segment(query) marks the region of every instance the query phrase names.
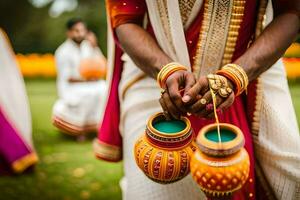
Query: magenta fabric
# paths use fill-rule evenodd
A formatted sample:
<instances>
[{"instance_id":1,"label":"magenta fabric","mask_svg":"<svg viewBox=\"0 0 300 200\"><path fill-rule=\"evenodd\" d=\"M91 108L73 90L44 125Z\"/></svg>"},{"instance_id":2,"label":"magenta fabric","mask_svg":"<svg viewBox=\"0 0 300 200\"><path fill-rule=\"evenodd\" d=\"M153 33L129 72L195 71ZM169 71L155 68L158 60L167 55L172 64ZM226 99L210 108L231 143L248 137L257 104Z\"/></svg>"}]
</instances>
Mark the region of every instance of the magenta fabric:
<instances>
[{"instance_id":1,"label":"magenta fabric","mask_svg":"<svg viewBox=\"0 0 300 200\"><path fill-rule=\"evenodd\" d=\"M27 155L28 154L32 153L32 151L30 147L29 147L18 133L17 131L9 121L4 112L3 112L0 107L0 174L6 171L10 168L13 162Z\"/></svg>"},{"instance_id":2,"label":"magenta fabric","mask_svg":"<svg viewBox=\"0 0 300 200\"><path fill-rule=\"evenodd\" d=\"M121 78L122 66L122 62L120 58L122 54L122 52L120 48L116 45L115 46L115 59L113 75L112 81L107 103L105 110L105 112L99 131L98 138L100 141L113 146L121 147L122 145L122 139L119 131L120 113L118 90L119 82Z\"/></svg>"}]
</instances>

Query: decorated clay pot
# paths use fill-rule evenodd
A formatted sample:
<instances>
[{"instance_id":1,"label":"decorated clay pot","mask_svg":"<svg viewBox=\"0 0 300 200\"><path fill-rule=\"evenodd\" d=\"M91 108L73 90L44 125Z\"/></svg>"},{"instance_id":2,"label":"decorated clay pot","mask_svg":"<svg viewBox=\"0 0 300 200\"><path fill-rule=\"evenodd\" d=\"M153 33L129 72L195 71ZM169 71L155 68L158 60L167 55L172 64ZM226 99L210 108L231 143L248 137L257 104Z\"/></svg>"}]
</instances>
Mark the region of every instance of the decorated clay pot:
<instances>
[{"instance_id":1,"label":"decorated clay pot","mask_svg":"<svg viewBox=\"0 0 300 200\"><path fill-rule=\"evenodd\" d=\"M190 122L187 117L183 117L179 120L173 120L167 121L165 117L161 112L150 117L147 124L145 132L137 141L134 149L135 159L138 166L144 173L149 178L156 182L165 184L177 181L185 177L190 171L190 160L191 156L196 149L194 141L193 142L194 136Z\"/></svg>"},{"instance_id":2,"label":"decorated clay pot","mask_svg":"<svg viewBox=\"0 0 300 200\"><path fill-rule=\"evenodd\" d=\"M207 197L211 198L230 197L234 192L239 190L244 184L249 176L250 162L248 153L243 147L245 142L243 134L239 128L230 124L220 123L221 143L219 140L217 129L217 124L213 124L206 126L200 130L196 140L198 148L192 157L190 165L191 171L193 178L198 184Z\"/></svg>"},{"instance_id":3,"label":"decorated clay pot","mask_svg":"<svg viewBox=\"0 0 300 200\"><path fill-rule=\"evenodd\" d=\"M104 59L92 58L87 58L82 60L81 59L79 70L80 74L83 78L87 80L104 78L106 73L106 64Z\"/></svg>"}]
</instances>

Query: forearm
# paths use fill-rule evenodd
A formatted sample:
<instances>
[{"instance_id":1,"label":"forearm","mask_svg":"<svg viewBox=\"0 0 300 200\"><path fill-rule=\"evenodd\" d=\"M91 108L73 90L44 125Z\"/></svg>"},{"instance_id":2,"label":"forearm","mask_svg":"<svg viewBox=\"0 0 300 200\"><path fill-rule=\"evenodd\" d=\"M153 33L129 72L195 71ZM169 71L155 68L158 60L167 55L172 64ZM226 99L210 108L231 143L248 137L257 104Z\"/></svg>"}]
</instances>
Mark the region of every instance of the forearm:
<instances>
[{"instance_id":1,"label":"forearm","mask_svg":"<svg viewBox=\"0 0 300 200\"><path fill-rule=\"evenodd\" d=\"M165 54L160 48L152 36L141 27L135 24L124 24L116 27L116 33L123 50L128 54L136 65L148 75L154 78L156 78L157 75L162 66L172 61L170 57Z\"/></svg>"},{"instance_id":2,"label":"forearm","mask_svg":"<svg viewBox=\"0 0 300 200\"><path fill-rule=\"evenodd\" d=\"M300 28L300 23L299 14L292 12L288 12L281 14L273 20L273 21L263 32L249 49L239 58L234 62L244 68L248 76L250 81L258 77L262 73L268 69L283 55L285 51L294 40L295 39Z\"/></svg>"}]
</instances>

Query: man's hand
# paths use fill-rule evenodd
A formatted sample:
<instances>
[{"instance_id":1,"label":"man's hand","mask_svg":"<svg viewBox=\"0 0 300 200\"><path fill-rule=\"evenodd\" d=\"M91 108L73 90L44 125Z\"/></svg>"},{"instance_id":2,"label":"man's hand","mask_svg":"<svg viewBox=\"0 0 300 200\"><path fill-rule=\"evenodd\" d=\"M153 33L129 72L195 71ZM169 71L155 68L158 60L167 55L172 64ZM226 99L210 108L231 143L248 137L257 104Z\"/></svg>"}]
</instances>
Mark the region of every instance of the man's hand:
<instances>
[{"instance_id":1,"label":"man's hand","mask_svg":"<svg viewBox=\"0 0 300 200\"><path fill-rule=\"evenodd\" d=\"M179 116L186 114L187 111L184 104L184 101L187 97L189 100L189 96L186 96L187 92L191 89L196 82L196 80L192 72L187 71L183 70L178 70L180 71L175 72L167 78L166 83L166 87L162 93L162 95L159 101L163 109L166 116L178 119L181 117Z\"/></svg>"},{"instance_id":2,"label":"man's hand","mask_svg":"<svg viewBox=\"0 0 300 200\"><path fill-rule=\"evenodd\" d=\"M203 76L202 76L190 90L186 92L186 96L188 96L187 101L184 101L185 106L187 111L192 114L199 117L204 117L209 118L213 117L213 106L212 97L211 93L209 89L209 83L207 77ZM222 111L226 109L232 105L235 97L233 92L226 98L224 98L216 94L216 108ZM227 80L230 88L233 88L233 84L228 80Z\"/></svg>"}]
</instances>

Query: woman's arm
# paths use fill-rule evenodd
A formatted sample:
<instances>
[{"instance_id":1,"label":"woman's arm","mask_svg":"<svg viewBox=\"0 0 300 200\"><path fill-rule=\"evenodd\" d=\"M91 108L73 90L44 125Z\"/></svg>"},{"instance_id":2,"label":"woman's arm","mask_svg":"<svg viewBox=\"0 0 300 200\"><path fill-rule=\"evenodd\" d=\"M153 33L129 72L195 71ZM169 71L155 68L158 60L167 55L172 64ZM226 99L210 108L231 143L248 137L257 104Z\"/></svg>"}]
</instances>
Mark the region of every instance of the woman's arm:
<instances>
[{"instance_id":1,"label":"woman's arm","mask_svg":"<svg viewBox=\"0 0 300 200\"><path fill-rule=\"evenodd\" d=\"M248 76L250 81L258 77L262 73L271 67L284 53L289 46L295 39L299 31L300 27L300 0L274 0L273 5L275 18L267 27L249 49L239 58L234 62L243 67L246 72Z\"/></svg>"}]
</instances>

